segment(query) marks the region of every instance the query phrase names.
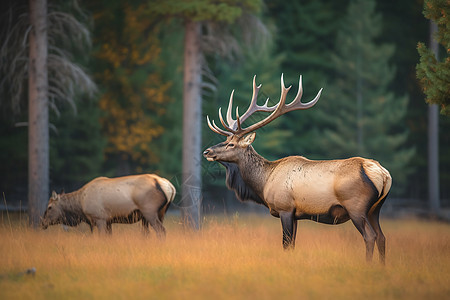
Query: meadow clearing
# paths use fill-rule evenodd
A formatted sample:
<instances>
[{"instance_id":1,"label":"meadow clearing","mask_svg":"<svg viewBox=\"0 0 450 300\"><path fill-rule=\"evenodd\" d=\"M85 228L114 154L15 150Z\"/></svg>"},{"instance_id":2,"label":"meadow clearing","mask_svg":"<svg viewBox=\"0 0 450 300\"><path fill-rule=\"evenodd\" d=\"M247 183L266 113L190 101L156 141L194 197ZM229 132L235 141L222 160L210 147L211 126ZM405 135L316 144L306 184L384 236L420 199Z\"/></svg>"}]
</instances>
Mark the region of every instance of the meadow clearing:
<instances>
[{"instance_id":1,"label":"meadow clearing","mask_svg":"<svg viewBox=\"0 0 450 300\"><path fill-rule=\"evenodd\" d=\"M29 229L22 217L3 215L0 226L0 299L233 299L450 299L450 224L410 219L383 219L381 223L387 239L387 263L385 267L379 265L377 250L372 264L365 263L364 241L350 222L337 226L317 224L311 221L300 221L298 229L296 250L283 252L281 242L281 228L279 220L267 215L206 216L199 232L185 231L177 216L168 215L164 223L167 230L166 242L159 242L153 232L147 239L141 234L140 223L129 225L113 225L113 236L91 235L87 224L66 231L60 226L53 226L45 231ZM35 275L23 274L28 268L36 268Z\"/></svg>"}]
</instances>

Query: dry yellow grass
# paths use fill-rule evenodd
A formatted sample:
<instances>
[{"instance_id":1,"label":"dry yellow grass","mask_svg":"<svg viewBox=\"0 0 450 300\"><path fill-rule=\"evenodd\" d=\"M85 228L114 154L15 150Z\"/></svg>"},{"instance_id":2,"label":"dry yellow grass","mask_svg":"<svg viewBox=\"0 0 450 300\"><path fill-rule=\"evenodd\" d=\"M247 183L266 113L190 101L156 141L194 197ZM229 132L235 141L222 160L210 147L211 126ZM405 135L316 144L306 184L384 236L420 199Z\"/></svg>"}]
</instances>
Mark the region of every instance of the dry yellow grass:
<instances>
[{"instance_id":1,"label":"dry yellow grass","mask_svg":"<svg viewBox=\"0 0 450 300\"><path fill-rule=\"evenodd\" d=\"M60 226L54 226L46 231L34 231L27 228L25 222L9 221L4 217L0 226L0 299L123 299L127 298L148 299L425 299L445 299L450 297L450 225L413 220L382 220L382 225L387 238L387 264L385 268L378 264L378 255L376 251L373 264L366 264L364 245L361 237L350 222L336 227L318 224L309 221L300 221L296 250L283 252L281 244L281 228L279 220L269 216L241 215L227 218L221 217L206 217L202 231L196 233L184 231L177 218L169 216L166 220L167 238L164 243L158 242L154 234L145 239L140 231L140 224L128 225L113 225L113 235L109 237L91 235L86 225L65 232ZM18 274L32 267L36 268L35 276Z\"/></svg>"}]
</instances>

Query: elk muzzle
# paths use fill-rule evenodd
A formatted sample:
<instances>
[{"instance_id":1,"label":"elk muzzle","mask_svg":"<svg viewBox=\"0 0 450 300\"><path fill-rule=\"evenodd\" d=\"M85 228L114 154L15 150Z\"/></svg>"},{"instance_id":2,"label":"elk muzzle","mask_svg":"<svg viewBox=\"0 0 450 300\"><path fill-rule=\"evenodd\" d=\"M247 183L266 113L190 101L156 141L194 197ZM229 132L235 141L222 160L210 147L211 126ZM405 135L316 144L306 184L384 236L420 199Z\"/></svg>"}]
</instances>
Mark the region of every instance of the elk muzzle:
<instances>
[{"instance_id":1,"label":"elk muzzle","mask_svg":"<svg viewBox=\"0 0 450 300\"><path fill-rule=\"evenodd\" d=\"M216 155L215 155L213 150L210 148L207 149L203 152L203 156L209 161L215 161L216 157Z\"/></svg>"},{"instance_id":2,"label":"elk muzzle","mask_svg":"<svg viewBox=\"0 0 450 300\"><path fill-rule=\"evenodd\" d=\"M40 227L41 225L41 229L45 230L47 229L49 224L48 223L48 222L43 219L41 221Z\"/></svg>"}]
</instances>

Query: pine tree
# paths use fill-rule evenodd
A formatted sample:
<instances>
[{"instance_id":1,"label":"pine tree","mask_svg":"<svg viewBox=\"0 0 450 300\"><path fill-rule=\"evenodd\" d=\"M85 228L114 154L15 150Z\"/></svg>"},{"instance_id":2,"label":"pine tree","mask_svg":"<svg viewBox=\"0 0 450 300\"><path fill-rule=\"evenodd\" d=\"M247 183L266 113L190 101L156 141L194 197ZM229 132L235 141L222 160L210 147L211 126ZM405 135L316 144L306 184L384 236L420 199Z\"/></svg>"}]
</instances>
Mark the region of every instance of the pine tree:
<instances>
[{"instance_id":1,"label":"pine tree","mask_svg":"<svg viewBox=\"0 0 450 300\"><path fill-rule=\"evenodd\" d=\"M381 15L375 13L375 1L355 0L350 3L346 17L343 21L336 39L336 55L332 55L332 62L335 67L335 80L322 96L320 109L321 121L327 125L320 136L320 142L324 155L329 158L340 158L352 156L363 156L376 159L389 169L397 182L404 182L408 173L408 164L415 150L404 145L409 133L401 126L406 113L408 101L407 96L399 97L390 91L390 84L395 74L395 68L389 65L389 61L394 51L394 45L378 45L375 41L379 36L381 28Z\"/></svg>"},{"instance_id":2,"label":"pine tree","mask_svg":"<svg viewBox=\"0 0 450 300\"><path fill-rule=\"evenodd\" d=\"M440 60L436 59L435 54L422 43L418 43L418 51L420 55L420 62L417 66L417 77L420 81L428 103L438 104L441 108L441 114L450 115L450 1L446 0L426 0L424 6L424 15L429 19L434 21L438 27L438 32L435 38L444 48L446 52Z\"/></svg>"},{"instance_id":3,"label":"pine tree","mask_svg":"<svg viewBox=\"0 0 450 300\"><path fill-rule=\"evenodd\" d=\"M284 74L286 85L293 86L287 97L287 101L293 98L298 87L298 79L301 74L304 88L303 102L312 99L320 88L324 88L323 99L327 98L328 88L327 83L333 81L333 65L330 59L334 49L334 40L337 33L337 24L345 8L342 1L334 2L319 0L293 1L288 4L284 1L270 1L267 5L270 14L276 16L275 20L278 34L275 35L276 51L282 58L280 71ZM277 146L271 150L267 149L267 154L263 149L262 154L268 157L277 158L290 155L303 155L313 158L321 158L320 148L317 142L317 135L320 124L317 115L324 100L321 99L315 108L286 115L265 130L273 147L276 140ZM269 96L275 101L280 98L279 80L280 74L278 74L278 90Z\"/></svg>"},{"instance_id":4,"label":"pine tree","mask_svg":"<svg viewBox=\"0 0 450 300\"><path fill-rule=\"evenodd\" d=\"M298 78L299 74L303 74L311 89L315 90L321 88L332 70L334 66L324 57L328 57L333 51L334 37L336 35L338 18L343 12L343 1L336 2L319 0L295 1L287 4L286 1L278 0L276 1L271 1L267 4L269 13L276 16L277 33L275 42L279 53L283 53L282 70L286 78Z\"/></svg>"}]
</instances>

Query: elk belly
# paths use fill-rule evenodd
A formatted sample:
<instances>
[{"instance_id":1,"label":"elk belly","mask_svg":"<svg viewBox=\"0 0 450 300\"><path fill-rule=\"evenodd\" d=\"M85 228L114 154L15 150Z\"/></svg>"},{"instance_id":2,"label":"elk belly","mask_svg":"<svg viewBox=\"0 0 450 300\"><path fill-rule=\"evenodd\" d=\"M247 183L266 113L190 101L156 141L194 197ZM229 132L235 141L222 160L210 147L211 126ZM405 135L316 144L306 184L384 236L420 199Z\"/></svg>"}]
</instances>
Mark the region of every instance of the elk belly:
<instances>
[{"instance_id":1,"label":"elk belly","mask_svg":"<svg viewBox=\"0 0 450 300\"><path fill-rule=\"evenodd\" d=\"M315 195L315 197L310 197L306 196L295 199L295 208L297 212L301 212L310 215L315 215L326 214L329 212L330 208L334 206L339 205L338 201L332 198L328 198L323 195L321 196Z\"/></svg>"},{"instance_id":2,"label":"elk belly","mask_svg":"<svg viewBox=\"0 0 450 300\"><path fill-rule=\"evenodd\" d=\"M132 212L138 209L137 204L136 206L135 202L130 198L131 192L125 189L125 191L119 188L107 198L103 202L103 206L106 212L111 216L128 216Z\"/></svg>"},{"instance_id":3,"label":"elk belly","mask_svg":"<svg viewBox=\"0 0 450 300\"><path fill-rule=\"evenodd\" d=\"M297 183L297 187L293 192L293 196L295 204L295 207L297 211L312 215L329 213L328 212L332 206L340 204L335 196L334 191L331 184L324 182L320 184L309 184L312 183L308 181L304 181L301 183Z\"/></svg>"}]
</instances>

